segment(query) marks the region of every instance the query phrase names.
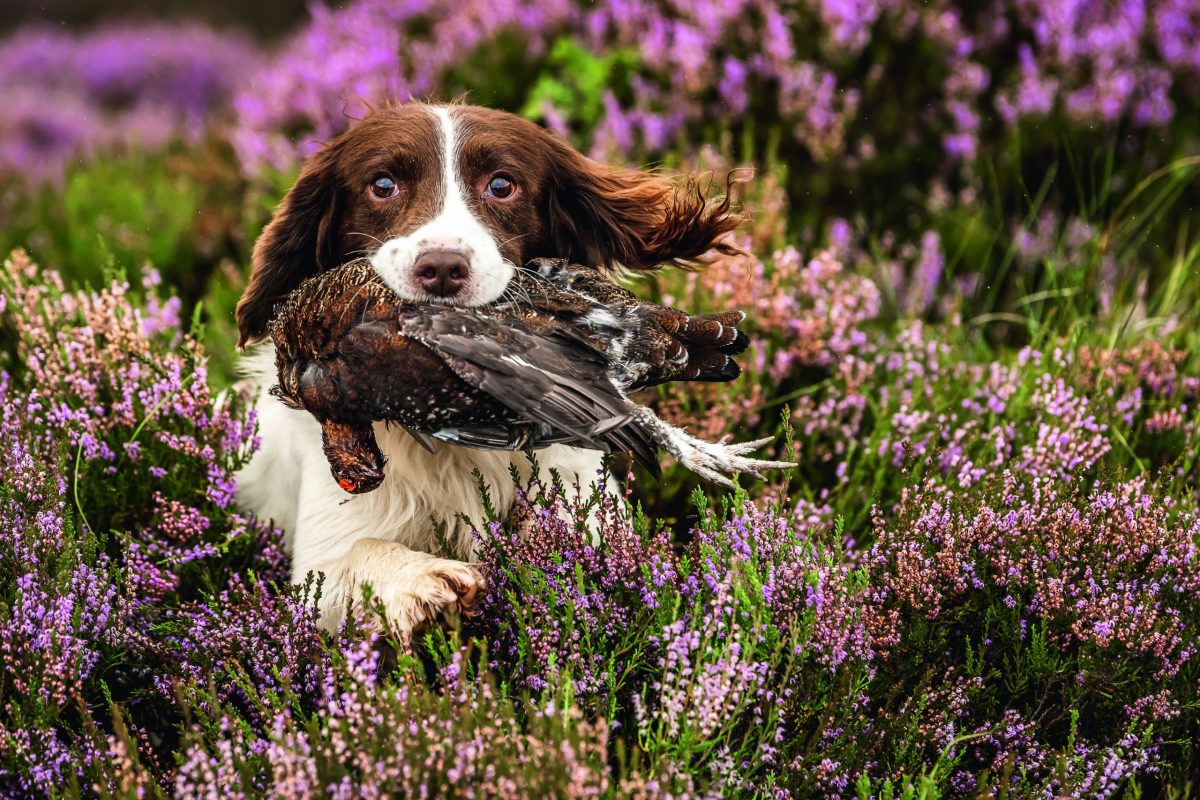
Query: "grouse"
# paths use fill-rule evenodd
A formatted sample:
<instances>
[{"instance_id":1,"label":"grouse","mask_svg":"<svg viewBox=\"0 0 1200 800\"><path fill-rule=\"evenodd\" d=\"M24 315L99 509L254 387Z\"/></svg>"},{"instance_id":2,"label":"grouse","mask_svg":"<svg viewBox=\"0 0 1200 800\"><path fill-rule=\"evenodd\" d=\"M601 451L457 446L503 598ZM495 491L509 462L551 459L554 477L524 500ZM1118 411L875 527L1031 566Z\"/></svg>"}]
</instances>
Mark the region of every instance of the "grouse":
<instances>
[{"instance_id":1,"label":"grouse","mask_svg":"<svg viewBox=\"0 0 1200 800\"><path fill-rule=\"evenodd\" d=\"M730 486L727 474L792 466L745 457L771 439L736 444L707 442L691 436L628 399L628 393L671 380L730 381L741 373L732 357L744 351L749 341L737 326L745 317L740 311L695 316L638 299L594 269L556 259L538 259L517 272L499 302L476 308L403 301L384 284L367 260L357 260L305 280L280 306L269 328L276 347L277 385L270 390L288 405L309 411L322 425L324 451L337 484L352 494L370 491L382 483L385 460L374 437L373 421L397 422L430 451L437 441L488 449L536 449L559 443L605 451L626 451L653 472L658 470L656 450L661 447L702 477Z\"/></svg>"}]
</instances>

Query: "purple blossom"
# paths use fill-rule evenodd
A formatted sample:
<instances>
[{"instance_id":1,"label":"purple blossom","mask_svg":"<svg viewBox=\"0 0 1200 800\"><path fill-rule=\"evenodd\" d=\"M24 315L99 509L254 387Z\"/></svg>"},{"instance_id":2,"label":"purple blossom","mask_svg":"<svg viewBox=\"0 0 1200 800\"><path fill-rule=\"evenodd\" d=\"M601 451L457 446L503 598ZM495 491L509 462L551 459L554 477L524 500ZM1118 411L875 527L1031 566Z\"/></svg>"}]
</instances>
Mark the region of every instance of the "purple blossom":
<instances>
[{"instance_id":1,"label":"purple blossom","mask_svg":"<svg viewBox=\"0 0 1200 800\"><path fill-rule=\"evenodd\" d=\"M217 118L228 113L234 89L242 76L255 70L260 56L247 38L194 24L123 24L105 26L84 34L73 34L49 27L33 26L17 30L0 43L0 72L6 76L0 95L8 111L0 122L0 173L18 173L36 181L59 178L70 161L130 148L155 150L176 139L198 142Z\"/></svg>"}]
</instances>

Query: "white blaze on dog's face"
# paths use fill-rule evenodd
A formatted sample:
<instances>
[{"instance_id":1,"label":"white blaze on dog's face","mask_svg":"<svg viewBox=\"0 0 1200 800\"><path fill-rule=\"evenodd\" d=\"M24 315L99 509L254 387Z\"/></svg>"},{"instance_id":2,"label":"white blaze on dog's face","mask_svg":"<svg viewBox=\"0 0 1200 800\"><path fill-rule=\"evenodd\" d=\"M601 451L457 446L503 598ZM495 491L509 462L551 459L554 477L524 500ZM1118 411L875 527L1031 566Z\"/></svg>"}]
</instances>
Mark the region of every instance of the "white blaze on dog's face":
<instances>
[{"instance_id":1,"label":"white blaze on dog's face","mask_svg":"<svg viewBox=\"0 0 1200 800\"><path fill-rule=\"evenodd\" d=\"M460 162L459 129L453 107L432 107L427 110L436 118L440 160L439 205L434 217L411 232L390 238L383 242L370 260L383 281L399 296L412 301L446 302L464 306L476 306L495 302L501 295L517 268L501 254L494 233L468 204L469 189ZM515 178L497 172L490 177L483 195L483 202L510 203L519 191Z\"/></svg>"},{"instance_id":2,"label":"white blaze on dog's face","mask_svg":"<svg viewBox=\"0 0 1200 800\"><path fill-rule=\"evenodd\" d=\"M539 126L512 114L474 106L409 104L379 108L308 158L297 181L254 247L252 276L237 310L242 345L262 338L277 303L306 278L356 257L368 257L383 281L404 300L471 306L489 304L502 296L517 268L535 257L563 258L600 268L620 265L633 270L696 260L712 249L730 251L723 238L740 221L725 202L709 202L695 183L679 189L661 175L601 165L585 157Z\"/></svg>"}]
</instances>

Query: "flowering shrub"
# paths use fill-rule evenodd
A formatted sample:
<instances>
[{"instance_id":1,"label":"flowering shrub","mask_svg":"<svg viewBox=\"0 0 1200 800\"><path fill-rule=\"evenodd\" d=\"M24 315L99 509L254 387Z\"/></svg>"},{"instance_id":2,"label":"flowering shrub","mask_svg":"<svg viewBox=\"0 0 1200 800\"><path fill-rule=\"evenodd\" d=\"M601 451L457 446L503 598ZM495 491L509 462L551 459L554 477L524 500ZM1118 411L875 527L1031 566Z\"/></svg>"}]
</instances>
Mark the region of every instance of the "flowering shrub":
<instances>
[{"instance_id":1,"label":"flowering shrub","mask_svg":"<svg viewBox=\"0 0 1200 800\"><path fill-rule=\"evenodd\" d=\"M862 254L829 249L807 260L788 247L761 263L748 258L661 284L686 304L744 302L756 315L761 359L747 376L765 399L799 385L787 422L797 474L714 502L693 494L685 539L628 501L640 498L654 508L658 491L572 501L554 481L523 486L512 511L477 521L480 559L490 582L480 618L458 632L431 631L412 653L381 637L373 617L352 617L335 638L318 629L318 579L289 588L277 534L234 508L232 473L254 449L253 422L236 395L211 393L198 344L182 327L178 299L161 295L152 273L138 292L121 279L96 292L69 291L18 253L8 261L0 303L9 367L0 386L4 479L0 494L0 569L11 577L0 600L0 783L8 794L38 795L47 781L104 794L347 796L382 793L505 796L846 796L932 790L952 797L1004 791L1107 797L1130 786L1179 787L1195 765L1188 733L1196 723L1200 570L1194 488L1195 392L1187 325L1115 349L1063 343L980 360L952 325L883 325L878 287L859 270Z\"/></svg>"},{"instance_id":2,"label":"flowering shrub","mask_svg":"<svg viewBox=\"0 0 1200 800\"><path fill-rule=\"evenodd\" d=\"M0 270L0 796L810 797L1185 796L1196 788L1200 620L1200 336L1195 236L1184 223L1195 158L1147 172L1195 146L1198 12L1185 0L972 3L696 2L445 4L360 0L335 8L315 3L310 21L273 50L200 26L118 25L83 34L24 28L1 41L0 246L25 241L70 277L38 269L18 250ZM739 231L747 253L699 271L652 275L637 291L697 312L743 307L753 342L737 383L664 387L646 400L705 438L778 435L774 451L798 467L716 497L669 463L657 483L636 475L624 497L573 496L553 478L519 485L514 506L473 521L488 587L478 618L428 632L412 647L389 639L373 613L353 615L334 636L319 627L320 575L294 586L279 532L236 508L235 473L257 447L252 406L229 385L227 332L249 244L301 155L346 125L359 100L452 95L468 88L476 100L538 117L596 155L725 172L745 158L767 167L754 183L737 186L753 216ZM1071 188L1053 186L1055 169L1095 150L1111 166L1082 165Z\"/></svg>"},{"instance_id":3,"label":"flowering shrub","mask_svg":"<svg viewBox=\"0 0 1200 800\"><path fill-rule=\"evenodd\" d=\"M1095 143L1095 130L1173 128L1181 137L1152 148L1157 160L1185 151L1194 138L1200 16L1187 0L1089 0L1064 6L1017 0L980 5L949 0L785 3L744 0L664 3L648 0L618 3L397 3L392 0L359 0L334 10L314 3L310 21L272 52L261 52L240 36L196 26L113 26L78 37L44 28L21 29L0 46L7 114L0 130L0 170L38 179L59 174L65 160L135 144L155 150L170 138L199 136L213 123L236 117L230 138L247 173L294 168L298 157L341 129L368 104L471 92L475 100L536 115L601 156L660 155L697 130L742 129L788 162L829 165L819 180L789 186L793 199L811 196L841 204L843 190L879 197L878 207L898 210L876 186L880 177L904 175L924 191L935 177L950 179L1023 126L1022 146L1036 162L1046 130L1059 130L1081 142Z\"/></svg>"},{"instance_id":4,"label":"flowering shrub","mask_svg":"<svg viewBox=\"0 0 1200 800\"><path fill-rule=\"evenodd\" d=\"M99 293L67 292L55 275L41 273L19 252L5 263L0 302L1 339L16 358L0 379L0 426L4 441L0 497L0 572L6 576L0 602L0 645L5 663L0 728L0 784L7 793L25 794L78 779L97 752L76 719L82 708L97 707L100 721L107 713L96 700L134 698L146 708L168 709L174 691L153 672L164 614L199 594L215 577L251 568L265 579L281 579L285 563L274 531L242 516L233 505L232 473L253 448L254 422L231 396L217 403L207 382L202 357L180 328L177 298L151 299L143 308L130 303L130 286L118 280ZM162 688L154 698L142 696L156 678Z\"/></svg>"},{"instance_id":5,"label":"flowering shrub","mask_svg":"<svg viewBox=\"0 0 1200 800\"><path fill-rule=\"evenodd\" d=\"M593 507L571 507L561 498L561 487L534 484L541 502L532 501L530 491L521 491L507 525L492 519L481 543L481 557L490 567L490 586L482 606L489 617L509 621L492 647L493 657L509 662L511 675L523 686L539 690L568 676L580 701L598 708L613 708L623 694L627 695L647 655L646 628L652 628L676 590L677 566L668 538L633 528L612 497L595 497ZM555 621L549 607L565 605L573 610L568 620ZM523 590L531 584L539 587L535 596Z\"/></svg>"},{"instance_id":6,"label":"flowering shrub","mask_svg":"<svg viewBox=\"0 0 1200 800\"><path fill-rule=\"evenodd\" d=\"M82 36L43 26L25 29L0 42L0 72L6 76L0 93L7 111L0 120L0 173L16 172L35 180L61 177L70 160L108 154L115 150L133 147L156 150L179 138L196 142L214 120L227 112L240 75L254 68L260 56L252 44L241 36L221 33L199 25L129 24L108 26Z\"/></svg>"},{"instance_id":7,"label":"flowering shrub","mask_svg":"<svg viewBox=\"0 0 1200 800\"><path fill-rule=\"evenodd\" d=\"M882 668L890 674L908 653L922 653L931 672L937 669L927 654L945 653L947 676L962 669L946 696L966 698L969 704L916 711L926 747L948 765L951 786L974 787L981 769L1003 781L1009 764L1020 764L1021 781L1061 794L1108 796L1132 773L1157 771L1156 762L1191 763L1190 745L1177 752L1171 731L1195 687L1194 640L1184 621L1196 614L1190 588L1197 574L1195 518L1177 515L1140 479L1086 488L1014 470L967 494L928 484L905 493L895 522L875 521L877 540L863 559L870 576L871 629L890 662ZM1003 681L1006 668L1028 680Z\"/></svg>"},{"instance_id":8,"label":"flowering shrub","mask_svg":"<svg viewBox=\"0 0 1200 800\"><path fill-rule=\"evenodd\" d=\"M741 256L700 272L666 277L658 283L663 300L686 308L747 308L756 357L745 364L743 381L733 384L668 386L659 394L666 415L712 438L734 429L753 434L787 433L793 458L800 463L791 487L820 504L834 491L840 500L832 511L860 523L874 501L892 502L906 481L934 469L952 485L968 487L1015 463L1035 474L1068 482L1100 464L1141 469L1155 464L1178 486L1196 475L1189 449L1200 388L1191 335L1177 325L1177 309L1163 310L1162 336L1117 348L1021 347L979 362L961 355L974 341L962 328L962 290L944 279L932 287L923 284L921 264L929 257L918 249L880 265L855 247L845 244L804 257L791 245L766 258ZM894 323L883 310L884 293L868 272L896 273L888 290L903 297L935 292L948 325L932 325L916 318L923 304L915 303ZM657 513L677 513L678 495L652 507ZM1073 255L1086 259L1087 244L1074 243ZM1104 314L1103 303L1092 302L1084 313Z\"/></svg>"},{"instance_id":9,"label":"flowering shrub","mask_svg":"<svg viewBox=\"0 0 1200 800\"><path fill-rule=\"evenodd\" d=\"M945 289L963 293L963 313L1025 313L1013 305L1040 289L1055 240L1104 240L1114 231L1121 247L1084 248L1098 256L1069 266L1100 276L1099 303L1112 306L1114 287L1137 285L1136 264L1160 278L1172 268L1168 253L1145 244L1143 221L1179 217L1192 202L1198 122L1195 90L1200 16L1188 0L1091 0L1064 5L1011 0L982 5L954 0L784 3L742 0L578 4L573 2L443 3L358 0L334 8L312 3L309 20L272 48L198 25L116 24L79 34L28 26L0 39L0 97L7 109L0 130L0 251L23 246L73 279L97 280L97 237L130 269L150 259L182 290L187 313L207 293L228 292L230 266L247 263L252 243L304 156L380 101L460 97L537 118L598 158L695 164L694 142L712 144L725 164L753 162L783 200L767 212L777 235L759 254L821 241L842 256L847 245L863 247L882 274L861 273L876 283L884 316L942 316ZM1138 182L1157 166L1168 171L1153 192ZM209 331L227 347L228 324L217 318Z\"/></svg>"},{"instance_id":10,"label":"flowering shrub","mask_svg":"<svg viewBox=\"0 0 1200 800\"><path fill-rule=\"evenodd\" d=\"M969 161L979 151L980 137L1025 119L1059 115L1076 125L1129 121L1141 127L1166 125L1193 96L1192 80L1200 68L1193 46L1200 22L1190 5L1178 1L1109 3L1099 0L1063 7L1031 2L997 3L984 10L953 2L918 4L897 0L865 4L760 2L756 0L664 4L656 2L608 3L589 8L514 2L498 7L397 5L387 0L362 0L337 13L316 9L312 25L287 46L262 81L239 96L241 154L251 165L286 157L288 141L277 133L301 121L321 139L342 126L345 96L417 98L443 86L444 75L504 31L517 34L539 55L546 41L569 35L597 52L631 50L639 59L627 85L606 86L600 117L590 134L595 148L629 153L640 147L662 152L681 129L707 119L776 121L815 158L876 159L887 137L918 138L917 125L937 132L947 157ZM863 129L866 107L903 85L913 108L927 109L908 131ZM563 125L579 120L575 108L540 108L550 121ZM859 57L890 48L892 55L860 69Z\"/></svg>"}]
</instances>

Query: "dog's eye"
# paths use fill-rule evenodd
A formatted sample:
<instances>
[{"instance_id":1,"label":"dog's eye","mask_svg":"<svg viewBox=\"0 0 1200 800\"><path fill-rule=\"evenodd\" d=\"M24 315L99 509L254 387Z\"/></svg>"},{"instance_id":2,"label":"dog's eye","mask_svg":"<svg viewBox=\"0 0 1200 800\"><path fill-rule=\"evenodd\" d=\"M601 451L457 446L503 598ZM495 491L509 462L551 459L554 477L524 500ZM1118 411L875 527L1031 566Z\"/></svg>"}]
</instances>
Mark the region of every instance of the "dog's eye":
<instances>
[{"instance_id":1,"label":"dog's eye","mask_svg":"<svg viewBox=\"0 0 1200 800\"><path fill-rule=\"evenodd\" d=\"M486 187L485 194L489 197L499 200L508 200L513 198L517 191L517 184L505 175L496 175L491 178Z\"/></svg>"},{"instance_id":2,"label":"dog's eye","mask_svg":"<svg viewBox=\"0 0 1200 800\"><path fill-rule=\"evenodd\" d=\"M378 199L387 199L396 195L398 191L398 187L395 181L389 175L378 175L372 181L370 185L370 191L373 196Z\"/></svg>"}]
</instances>

